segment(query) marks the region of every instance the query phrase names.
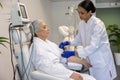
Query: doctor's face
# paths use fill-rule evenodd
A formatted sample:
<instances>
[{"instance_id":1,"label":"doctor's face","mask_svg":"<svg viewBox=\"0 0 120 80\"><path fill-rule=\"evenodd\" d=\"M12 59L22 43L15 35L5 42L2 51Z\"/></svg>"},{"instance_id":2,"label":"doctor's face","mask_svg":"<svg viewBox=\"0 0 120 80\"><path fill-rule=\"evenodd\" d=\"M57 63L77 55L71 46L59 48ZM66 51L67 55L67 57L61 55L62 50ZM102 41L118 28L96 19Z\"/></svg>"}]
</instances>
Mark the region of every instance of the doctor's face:
<instances>
[{"instance_id":1,"label":"doctor's face","mask_svg":"<svg viewBox=\"0 0 120 80\"><path fill-rule=\"evenodd\" d=\"M78 10L77 8L79 16L81 20L83 20L87 22L89 19L91 15L91 11L87 12L84 8L80 7L78 7Z\"/></svg>"},{"instance_id":2,"label":"doctor's face","mask_svg":"<svg viewBox=\"0 0 120 80\"><path fill-rule=\"evenodd\" d=\"M46 24L44 23L46 22L41 22L40 25L39 30L37 32L38 37L39 37L44 40L46 40L46 38L47 38L49 34L49 30Z\"/></svg>"}]
</instances>

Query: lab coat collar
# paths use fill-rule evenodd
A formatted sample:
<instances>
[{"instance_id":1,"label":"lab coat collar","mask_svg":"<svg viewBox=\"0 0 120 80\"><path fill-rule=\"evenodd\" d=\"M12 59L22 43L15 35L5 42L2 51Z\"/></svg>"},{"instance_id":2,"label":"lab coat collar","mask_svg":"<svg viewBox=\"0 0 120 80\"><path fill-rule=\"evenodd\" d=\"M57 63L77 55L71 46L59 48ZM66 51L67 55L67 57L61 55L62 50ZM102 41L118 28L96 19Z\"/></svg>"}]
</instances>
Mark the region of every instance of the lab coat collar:
<instances>
[{"instance_id":1,"label":"lab coat collar","mask_svg":"<svg viewBox=\"0 0 120 80\"><path fill-rule=\"evenodd\" d=\"M91 25L94 21L95 16L93 15L92 15L87 22L88 23L84 22L87 24Z\"/></svg>"}]
</instances>

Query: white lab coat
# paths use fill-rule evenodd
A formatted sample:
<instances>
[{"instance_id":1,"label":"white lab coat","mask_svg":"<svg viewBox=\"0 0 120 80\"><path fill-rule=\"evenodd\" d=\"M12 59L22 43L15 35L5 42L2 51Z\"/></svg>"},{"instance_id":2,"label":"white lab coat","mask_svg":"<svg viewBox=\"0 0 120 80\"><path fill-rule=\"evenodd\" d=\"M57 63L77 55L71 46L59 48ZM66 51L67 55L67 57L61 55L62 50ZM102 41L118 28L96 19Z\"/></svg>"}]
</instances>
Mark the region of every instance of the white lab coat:
<instances>
[{"instance_id":1,"label":"white lab coat","mask_svg":"<svg viewBox=\"0 0 120 80\"><path fill-rule=\"evenodd\" d=\"M95 76L96 80L113 80L116 76L116 71L113 58L111 51L109 42L106 31L104 23L99 19L97 18L93 15L87 22L87 24L85 21L81 20L79 24L79 29L78 33L75 38L71 43L71 45L81 45L84 47L82 48L77 49L78 53L79 56L82 57L87 57L88 60L92 65L94 67L90 68L90 73L94 78Z\"/></svg>"},{"instance_id":2,"label":"white lab coat","mask_svg":"<svg viewBox=\"0 0 120 80\"><path fill-rule=\"evenodd\" d=\"M38 70L42 71L46 73L54 76L64 78L62 79L72 80L70 79L69 78L73 72L73 71L66 68L60 63L60 54L58 46L52 42L48 40L44 41L39 38L35 37L34 36L33 42L30 48L30 53L32 53L32 62L37 70ZM83 78L85 80L95 80L94 78L86 74L80 74Z\"/></svg>"}]
</instances>

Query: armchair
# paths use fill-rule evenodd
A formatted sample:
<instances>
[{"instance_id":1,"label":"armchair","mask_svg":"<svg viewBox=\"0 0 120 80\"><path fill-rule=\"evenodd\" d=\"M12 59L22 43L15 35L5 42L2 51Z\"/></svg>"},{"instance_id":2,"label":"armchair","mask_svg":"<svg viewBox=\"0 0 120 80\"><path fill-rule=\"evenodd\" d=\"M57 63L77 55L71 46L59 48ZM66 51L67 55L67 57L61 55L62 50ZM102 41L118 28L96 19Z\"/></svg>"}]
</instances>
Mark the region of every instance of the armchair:
<instances>
[{"instance_id":1,"label":"armchair","mask_svg":"<svg viewBox=\"0 0 120 80\"><path fill-rule=\"evenodd\" d=\"M19 80L64 80L66 79L57 78L59 77L52 76L40 71L36 71L34 68L34 66L31 61L32 57L32 54L29 54L29 48L31 36L32 34L30 33L30 29L29 27L31 26L27 25L29 26L19 27L15 28L17 27L10 27L10 33L11 45L9 46L13 47L11 49L13 53L15 56L15 58L17 62L16 66L18 74L18 76ZM70 79L68 80L72 80L74 79Z\"/></svg>"}]
</instances>

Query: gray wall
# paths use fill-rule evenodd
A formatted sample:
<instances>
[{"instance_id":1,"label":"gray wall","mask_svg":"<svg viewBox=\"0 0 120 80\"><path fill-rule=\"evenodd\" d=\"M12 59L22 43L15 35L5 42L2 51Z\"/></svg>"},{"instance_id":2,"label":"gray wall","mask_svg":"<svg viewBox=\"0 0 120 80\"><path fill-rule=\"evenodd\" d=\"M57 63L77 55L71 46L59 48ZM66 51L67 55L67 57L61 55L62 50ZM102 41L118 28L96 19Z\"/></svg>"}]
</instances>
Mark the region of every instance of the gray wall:
<instances>
[{"instance_id":1,"label":"gray wall","mask_svg":"<svg viewBox=\"0 0 120 80\"><path fill-rule=\"evenodd\" d=\"M120 27L120 8L98 8L96 11L96 16L100 18L100 19L104 21L105 25L108 26L110 24L118 24Z\"/></svg>"},{"instance_id":2,"label":"gray wall","mask_svg":"<svg viewBox=\"0 0 120 80\"><path fill-rule=\"evenodd\" d=\"M101 8L97 9L96 14L96 16L100 18L102 20L103 20L106 26L107 28L107 26L113 24L117 24L120 28L120 7L118 8ZM116 50L116 48L112 46L111 47L112 51L115 52Z\"/></svg>"}]
</instances>

